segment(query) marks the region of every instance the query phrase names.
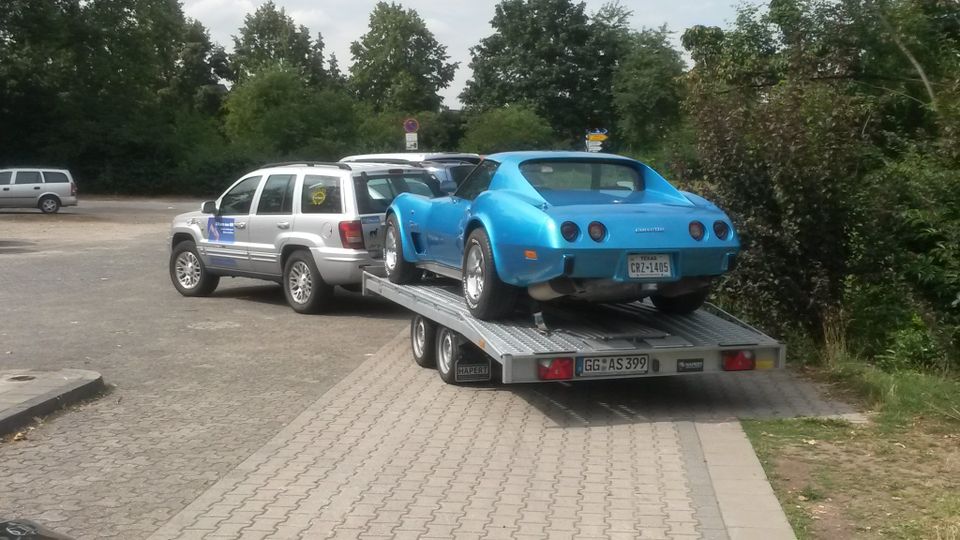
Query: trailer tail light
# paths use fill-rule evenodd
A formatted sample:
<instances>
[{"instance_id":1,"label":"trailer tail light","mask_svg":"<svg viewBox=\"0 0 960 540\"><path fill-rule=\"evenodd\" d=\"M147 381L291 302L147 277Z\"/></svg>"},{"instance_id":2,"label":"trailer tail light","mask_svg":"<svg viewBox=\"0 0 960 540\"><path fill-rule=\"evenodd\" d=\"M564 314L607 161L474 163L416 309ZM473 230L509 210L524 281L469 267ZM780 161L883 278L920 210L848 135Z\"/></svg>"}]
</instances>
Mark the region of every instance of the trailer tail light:
<instances>
[{"instance_id":1,"label":"trailer tail light","mask_svg":"<svg viewBox=\"0 0 960 540\"><path fill-rule=\"evenodd\" d=\"M736 371L751 370L755 369L755 356L753 351L745 350L733 350L722 352L722 366L725 371Z\"/></svg>"},{"instance_id":2,"label":"trailer tail light","mask_svg":"<svg viewBox=\"0 0 960 540\"><path fill-rule=\"evenodd\" d=\"M540 380L568 380L573 378L574 370L574 363L573 358L557 358L553 359L542 359L538 361L538 372Z\"/></svg>"},{"instance_id":3,"label":"trailer tail light","mask_svg":"<svg viewBox=\"0 0 960 540\"><path fill-rule=\"evenodd\" d=\"M358 219L353 221L343 221L339 223L339 232L343 247L351 249L364 249L365 247L361 222Z\"/></svg>"}]
</instances>

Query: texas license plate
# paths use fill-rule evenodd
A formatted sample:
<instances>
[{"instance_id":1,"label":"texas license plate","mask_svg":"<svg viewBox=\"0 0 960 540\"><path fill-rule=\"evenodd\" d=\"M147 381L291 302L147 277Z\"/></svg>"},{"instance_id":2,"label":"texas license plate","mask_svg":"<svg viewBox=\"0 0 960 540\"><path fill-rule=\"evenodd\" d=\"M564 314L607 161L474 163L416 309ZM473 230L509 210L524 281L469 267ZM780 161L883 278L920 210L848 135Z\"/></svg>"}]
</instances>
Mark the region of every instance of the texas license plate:
<instances>
[{"instance_id":1,"label":"texas license plate","mask_svg":"<svg viewBox=\"0 0 960 540\"><path fill-rule=\"evenodd\" d=\"M577 357L576 374L581 377L621 375L644 374L648 372L649 364L649 355L627 355L623 356L585 357Z\"/></svg>"},{"instance_id":2,"label":"texas license plate","mask_svg":"<svg viewBox=\"0 0 960 540\"><path fill-rule=\"evenodd\" d=\"M628 256L628 274L630 278L668 277L672 275L670 256L666 254L632 254Z\"/></svg>"}]
</instances>

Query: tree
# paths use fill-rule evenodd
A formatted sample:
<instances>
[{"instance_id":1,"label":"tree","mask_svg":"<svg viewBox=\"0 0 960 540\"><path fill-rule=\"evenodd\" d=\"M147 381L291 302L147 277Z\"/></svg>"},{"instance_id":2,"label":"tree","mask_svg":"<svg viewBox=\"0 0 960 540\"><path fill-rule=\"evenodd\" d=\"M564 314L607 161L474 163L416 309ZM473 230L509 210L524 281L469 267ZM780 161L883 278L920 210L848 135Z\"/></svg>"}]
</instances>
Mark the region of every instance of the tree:
<instances>
[{"instance_id":1,"label":"tree","mask_svg":"<svg viewBox=\"0 0 960 540\"><path fill-rule=\"evenodd\" d=\"M615 5L605 7L591 19L585 12L585 4L564 0L503 0L496 8L491 24L496 31L471 49L473 76L460 96L465 105L471 110L481 110L519 103L528 104L571 142L581 141L585 130L594 127L609 127L612 120L612 86L613 74L629 45L626 23L628 12Z\"/></svg>"},{"instance_id":2,"label":"tree","mask_svg":"<svg viewBox=\"0 0 960 540\"><path fill-rule=\"evenodd\" d=\"M647 30L634 34L631 39L631 48L615 75L613 83L613 98L617 113L619 137L632 147L637 149L654 147L663 140L664 135L679 122L684 68L680 54L668 43L666 30L662 28L658 30Z\"/></svg>"},{"instance_id":3,"label":"tree","mask_svg":"<svg viewBox=\"0 0 960 540\"><path fill-rule=\"evenodd\" d=\"M222 47L211 42L207 29L198 21L192 20L186 24L174 74L171 79L169 92L173 98L173 104L188 103L194 108L203 110L214 115L219 109L227 89L220 82L229 78L232 74L229 67L227 54Z\"/></svg>"},{"instance_id":4,"label":"tree","mask_svg":"<svg viewBox=\"0 0 960 540\"><path fill-rule=\"evenodd\" d=\"M437 111L442 101L437 92L450 84L458 64L447 62L446 46L439 44L415 10L406 10L399 4L379 2L371 13L368 32L350 45L354 63L351 67L352 83L360 99L370 103L377 110L392 110L410 112L426 110Z\"/></svg>"},{"instance_id":5,"label":"tree","mask_svg":"<svg viewBox=\"0 0 960 540\"><path fill-rule=\"evenodd\" d=\"M277 66L294 71L314 85L319 85L324 81L323 54L324 42L319 34L315 41L311 39L308 28L297 25L282 7L278 9L272 0L263 4L253 13L246 16L238 37L234 36L234 52L230 57L234 82L242 82L257 72Z\"/></svg>"},{"instance_id":6,"label":"tree","mask_svg":"<svg viewBox=\"0 0 960 540\"><path fill-rule=\"evenodd\" d=\"M489 154L501 151L547 149L553 147L555 139L554 132L547 122L531 109L519 105L488 110L479 114L468 120L466 132L460 144L463 151Z\"/></svg>"},{"instance_id":7,"label":"tree","mask_svg":"<svg viewBox=\"0 0 960 540\"><path fill-rule=\"evenodd\" d=\"M334 159L349 148L354 138L355 115L352 99L336 90L316 90L307 85L296 71L275 67L258 73L233 89L226 103L225 127L231 141L255 155L265 157L294 157L318 159Z\"/></svg>"}]
</instances>

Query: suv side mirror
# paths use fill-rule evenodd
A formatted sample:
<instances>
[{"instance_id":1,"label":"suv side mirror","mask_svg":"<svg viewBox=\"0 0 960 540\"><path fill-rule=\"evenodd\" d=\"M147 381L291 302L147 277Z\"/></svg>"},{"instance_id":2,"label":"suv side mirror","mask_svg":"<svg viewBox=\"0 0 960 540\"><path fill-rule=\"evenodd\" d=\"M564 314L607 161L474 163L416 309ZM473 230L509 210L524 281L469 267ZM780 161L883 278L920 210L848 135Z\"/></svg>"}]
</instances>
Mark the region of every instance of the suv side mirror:
<instances>
[{"instance_id":1,"label":"suv side mirror","mask_svg":"<svg viewBox=\"0 0 960 540\"><path fill-rule=\"evenodd\" d=\"M216 214L217 212L216 201L204 201L201 206L201 212L205 214Z\"/></svg>"}]
</instances>

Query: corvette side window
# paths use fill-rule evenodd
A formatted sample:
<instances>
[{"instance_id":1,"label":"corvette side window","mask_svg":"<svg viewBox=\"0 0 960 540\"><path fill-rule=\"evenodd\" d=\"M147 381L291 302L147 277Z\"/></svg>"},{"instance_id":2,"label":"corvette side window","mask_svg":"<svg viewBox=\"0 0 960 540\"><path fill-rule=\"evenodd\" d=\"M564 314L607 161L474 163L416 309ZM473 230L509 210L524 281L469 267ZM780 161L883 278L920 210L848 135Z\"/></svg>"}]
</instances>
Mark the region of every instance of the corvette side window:
<instances>
[{"instance_id":1,"label":"corvette side window","mask_svg":"<svg viewBox=\"0 0 960 540\"><path fill-rule=\"evenodd\" d=\"M485 160L479 164L467 178L460 185L454 195L463 199L469 200L473 200L480 194L488 189L492 181L494 175L500 163L488 160Z\"/></svg>"}]
</instances>

